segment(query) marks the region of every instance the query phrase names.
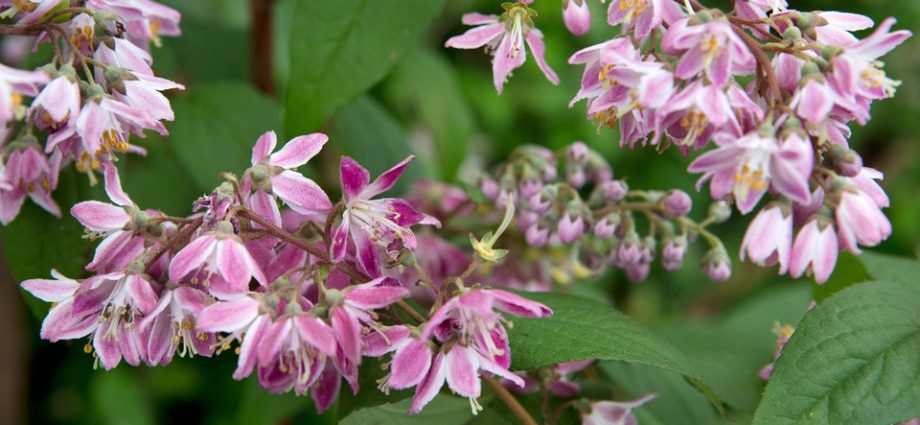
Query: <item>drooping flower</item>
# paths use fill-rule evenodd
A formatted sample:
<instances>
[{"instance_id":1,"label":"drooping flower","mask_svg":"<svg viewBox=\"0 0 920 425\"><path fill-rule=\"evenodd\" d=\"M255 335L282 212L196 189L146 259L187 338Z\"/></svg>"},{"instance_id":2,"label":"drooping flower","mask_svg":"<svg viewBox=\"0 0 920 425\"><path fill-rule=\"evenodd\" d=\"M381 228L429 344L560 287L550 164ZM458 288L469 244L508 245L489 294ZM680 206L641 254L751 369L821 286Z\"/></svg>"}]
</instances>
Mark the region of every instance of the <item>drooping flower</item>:
<instances>
[{"instance_id":1,"label":"drooping flower","mask_svg":"<svg viewBox=\"0 0 920 425\"><path fill-rule=\"evenodd\" d=\"M485 46L487 51L493 55L493 80L498 94L502 93L504 83L513 70L524 64L526 58L525 41L529 47L540 69L553 84L559 84L558 77L545 61L544 54L545 48L541 32L535 28L532 18L536 14L525 2L508 3L504 6L506 10L502 16L484 15L477 13L464 14L462 20L465 25L476 26L462 35L452 37L445 42L446 47L465 49L475 49Z\"/></svg>"},{"instance_id":2,"label":"drooping flower","mask_svg":"<svg viewBox=\"0 0 920 425\"><path fill-rule=\"evenodd\" d=\"M342 290L328 289L324 291L325 302L329 305L332 329L345 357L350 361L356 364L360 363L362 351L362 337L364 327L376 323L376 317L373 310L385 307L409 295L409 291L400 285L395 279L387 277L381 277L362 284L349 286Z\"/></svg>"},{"instance_id":3,"label":"drooping flower","mask_svg":"<svg viewBox=\"0 0 920 425\"><path fill-rule=\"evenodd\" d=\"M140 328L147 333L146 348L146 362L151 365L165 365L171 362L173 356L177 353L182 357L200 355L207 357L212 355L216 341L215 334L200 331L196 329L198 316L206 306L209 298L204 292L192 287L177 287L163 292L155 309L148 314L141 323Z\"/></svg>"},{"instance_id":4,"label":"drooping flower","mask_svg":"<svg viewBox=\"0 0 920 425\"><path fill-rule=\"evenodd\" d=\"M790 257L790 275L797 278L808 272L814 275L815 281L820 284L827 281L834 269L837 260L839 248L837 235L834 227L827 219L820 216L816 216L805 224L799 231L795 239Z\"/></svg>"},{"instance_id":5,"label":"drooping flower","mask_svg":"<svg viewBox=\"0 0 920 425\"><path fill-rule=\"evenodd\" d=\"M854 254L860 254L859 245L870 247L877 245L891 234L891 224L878 205L871 197L855 186L842 190L839 196L839 202L835 212L836 224L840 245Z\"/></svg>"},{"instance_id":6,"label":"drooping flower","mask_svg":"<svg viewBox=\"0 0 920 425\"><path fill-rule=\"evenodd\" d=\"M17 115L21 117L21 114L25 111L23 103L23 96L35 96L38 92L37 86L44 83L49 80L48 75L41 71L25 71L12 68L0 64L0 124L4 125L14 119Z\"/></svg>"},{"instance_id":7,"label":"drooping flower","mask_svg":"<svg viewBox=\"0 0 920 425\"><path fill-rule=\"evenodd\" d=\"M608 24L613 25L623 24L623 32L634 31L636 37L641 39L647 37L652 30L661 26L662 22L672 22L680 18L683 14L676 2L664 0L613 0L608 9Z\"/></svg>"},{"instance_id":8,"label":"drooping flower","mask_svg":"<svg viewBox=\"0 0 920 425\"><path fill-rule=\"evenodd\" d=\"M378 246L385 248L388 253L395 255L403 248L414 250L416 246L415 235L409 227L418 224L441 225L436 219L415 210L407 201L397 198L371 199L393 187L413 157L408 157L370 182L369 172L359 164L349 157L343 156L341 160L340 175L345 206L340 225L333 231L331 247L331 257L334 262L341 262L347 253L349 240L353 244L358 262L363 270L373 278L381 275L381 262L378 252Z\"/></svg>"},{"instance_id":9,"label":"drooping flower","mask_svg":"<svg viewBox=\"0 0 920 425\"><path fill-rule=\"evenodd\" d=\"M591 403L588 411L582 414L582 425L634 425L638 423L636 418L632 410L655 398L658 394L650 393L636 400L624 402L604 401L598 401Z\"/></svg>"},{"instance_id":10,"label":"drooping flower","mask_svg":"<svg viewBox=\"0 0 920 425\"><path fill-rule=\"evenodd\" d=\"M474 412L482 409L476 401L482 391L479 377L480 371L492 373L523 386L521 378L509 371L511 356L507 333L503 325L504 319L495 309L523 317L545 317L551 315L553 311L544 305L505 291L488 289L471 289L445 302L429 319L422 331L421 338L427 340L433 337L442 342L442 349L434 358L426 375L418 385L409 414L416 413L434 397L445 382L456 393L469 399Z\"/></svg>"},{"instance_id":11,"label":"drooping flower","mask_svg":"<svg viewBox=\"0 0 920 425\"><path fill-rule=\"evenodd\" d=\"M9 224L19 213L25 199L27 197L53 215L60 218L61 212L59 207L50 194L56 189L62 160L61 152L55 152L49 158L42 153L39 146L34 143L30 143L20 148L15 147L11 150L4 166L4 177L5 185L0 185L0 224Z\"/></svg>"},{"instance_id":12,"label":"drooping flower","mask_svg":"<svg viewBox=\"0 0 920 425\"><path fill-rule=\"evenodd\" d=\"M269 314L260 301L250 296L245 296L228 301L220 302L211 305L202 310L198 316L197 329L202 332L222 332L230 334L221 339L220 350L230 349L230 342L234 340L240 341L238 362L237 367L233 374L233 379L240 380L251 374L256 365L258 358L257 351L261 340L270 329L272 320Z\"/></svg>"},{"instance_id":13,"label":"drooping flower","mask_svg":"<svg viewBox=\"0 0 920 425\"><path fill-rule=\"evenodd\" d=\"M793 219L791 211L781 205L775 204L763 208L750 224L743 239L740 256L743 261L749 255L752 262L766 266L779 263L779 274L784 274L789 266L792 245Z\"/></svg>"}]
</instances>

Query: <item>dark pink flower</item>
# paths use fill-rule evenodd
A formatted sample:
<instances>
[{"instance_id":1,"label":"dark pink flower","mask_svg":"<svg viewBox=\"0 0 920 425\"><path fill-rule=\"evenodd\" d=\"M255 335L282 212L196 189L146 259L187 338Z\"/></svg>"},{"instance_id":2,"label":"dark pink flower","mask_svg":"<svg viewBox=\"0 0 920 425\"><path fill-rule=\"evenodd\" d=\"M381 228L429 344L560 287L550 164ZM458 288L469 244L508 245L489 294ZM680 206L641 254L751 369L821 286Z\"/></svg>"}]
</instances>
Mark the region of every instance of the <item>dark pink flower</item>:
<instances>
[{"instance_id":1,"label":"dark pink flower","mask_svg":"<svg viewBox=\"0 0 920 425\"><path fill-rule=\"evenodd\" d=\"M273 153L277 143L277 137L274 131L268 131L261 136L253 149L251 162L253 167L247 173L253 181L253 189L261 189L251 196L256 198L250 201L256 210L268 210L269 216L276 225L280 225L280 215L270 195L277 196L295 211L301 214L308 214L332 209L332 204L325 192L312 180L297 172L296 168L305 164L319 152L328 140L326 135L318 133L297 137L291 140L278 152ZM258 206L264 204L267 208Z\"/></svg>"}]
</instances>

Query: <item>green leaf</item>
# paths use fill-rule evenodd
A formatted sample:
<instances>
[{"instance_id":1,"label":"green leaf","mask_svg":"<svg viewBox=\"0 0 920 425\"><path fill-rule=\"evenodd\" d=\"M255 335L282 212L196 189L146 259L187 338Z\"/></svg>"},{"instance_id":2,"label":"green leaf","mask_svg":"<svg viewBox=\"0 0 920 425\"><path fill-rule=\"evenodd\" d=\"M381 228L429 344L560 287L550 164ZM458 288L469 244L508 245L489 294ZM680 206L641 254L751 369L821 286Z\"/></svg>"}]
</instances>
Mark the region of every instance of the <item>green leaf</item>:
<instances>
[{"instance_id":1,"label":"green leaf","mask_svg":"<svg viewBox=\"0 0 920 425\"><path fill-rule=\"evenodd\" d=\"M800 324L778 360L754 419L754 425L813 424L886 425L920 416L920 385L916 384L920 373L920 315L917 308L920 303L920 287L914 282L869 282L846 288L818 305Z\"/></svg>"},{"instance_id":2,"label":"green leaf","mask_svg":"<svg viewBox=\"0 0 920 425\"><path fill-rule=\"evenodd\" d=\"M83 266L88 263L94 249L92 243L82 238L83 228L69 213L70 208L77 202L90 198L90 194L98 194L101 183L94 188L89 188L86 176L67 169L60 174L58 187L53 196L62 212L62 218L53 216L27 199L16 219L6 227L0 227L7 261L17 284L25 280L35 278L49 278L51 269L56 269L68 277L79 277L84 273ZM23 291L24 299L32 312L38 317L43 317L48 310L48 305Z\"/></svg>"},{"instance_id":3,"label":"green leaf","mask_svg":"<svg viewBox=\"0 0 920 425\"><path fill-rule=\"evenodd\" d=\"M441 9L444 0L302 0L295 6L289 47L290 61L289 81L287 90L285 127L290 134L310 133L317 130L326 119L384 77L402 58Z\"/></svg>"},{"instance_id":4,"label":"green leaf","mask_svg":"<svg viewBox=\"0 0 920 425\"><path fill-rule=\"evenodd\" d=\"M123 367L104 372L98 370L90 385L91 396L95 409L99 416L94 422L111 425L151 425L156 423L152 408L133 369Z\"/></svg>"},{"instance_id":5,"label":"green leaf","mask_svg":"<svg viewBox=\"0 0 920 425\"><path fill-rule=\"evenodd\" d=\"M172 103L177 119L169 126L173 148L180 161L191 174L193 181L199 190L208 192L220 183L220 172L231 172L239 175L249 167L252 149L259 135L270 130L276 130L280 125L280 108L273 99L263 96L248 84L232 82L203 83ZM279 146L286 142L279 136Z\"/></svg>"},{"instance_id":6,"label":"green leaf","mask_svg":"<svg viewBox=\"0 0 920 425\"><path fill-rule=\"evenodd\" d=\"M678 374L650 366L620 362L604 362L598 367L619 386L625 389L629 394L630 398L637 398L653 391L658 396L652 401L643 406L655 419L658 423L667 424L715 424L720 422L719 415L709 407L707 399ZM642 420L641 424L647 424Z\"/></svg>"},{"instance_id":7,"label":"green leaf","mask_svg":"<svg viewBox=\"0 0 920 425\"><path fill-rule=\"evenodd\" d=\"M149 208L163 211L170 215L183 216L190 215L193 201L205 192L196 185L190 183L193 179L192 174L180 163L172 146L172 140L156 135L149 135L147 139L137 143L143 146L148 152L146 156L127 155L119 161L118 166L123 188L141 208Z\"/></svg>"},{"instance_id":8,"label":"green leaf","mask_svg":"<svg viewBox=\"0 0 920 425\"><path fill-rule=\"evenodd\" d=\"M920 263L915 259L865 251L859 257L871 277L877 280L893 281L897 281L909 283L916 283L919 276L920 278Z\"/></svg>"},{"instance_id":9,"label":"green leaf","mask_svg":"<svg viewBox=\"0 0 920 425\"><path fill-rule=\"evenodd\" d=\"M396 403L361 409L345 418L339 424L346 425L372 424L377 425L462 425L474 419L469 400L450 396L441 395L432 400L420 413L410 416L406 415L411 405L411 400L407 399Z\"/></svg>"},{"instance_id":10,"label":"green leaf","mask_svg":"<svg viewBox=\"0 0 920 425\"><path fill-rule=\"evenodd\" d=\"M430 131L437 151L436 156L442 178L448 181L454 180L462 162L466 159L474 128L472 110L464 96L453 67L440 55L428 49L417 49L393 72L387 85L387 91L407 117L417 117Z\"/></svg>"},{"instance_id":11,"label":"green leaf","mask_svg":"<svg viewBox=\"0 0 920 425\"><path fill-rule=\"evenodd\" d=\"M653 366L680 373L703 393L721 413L722 405L715 393L702 379L689 360L676 348L650 331L605 304L587 298L557 293L527 293L527 297L547 305L555 312L551 317L536 319L516 318L510 334L510 342L512 349L512 368L519 370L531 370L563 362L583 359L616 360Z\"/></svg>"},{"instance_id":12,"label":"green leaf","mask_svg":"<svg viewBox=\"0 0 920 425\"><path fill-rule=\"evenodd\" d=\"M256 379L249 379L244 389L236 418L236 423L242 425L272 425L292 416L311 405L312 403L309 397L299 396L292 392L280 394L273 394L261 387Z\"/></svg>"},{"instance_id":13,"label":"green leaf","mask_svg":"<svg viewBox=\"0 0 920 425\"><path fill-rule=\"evenodd\" d=\"M381 105L370 97L363 96L344 109L337 115L335 128L330 136L331 146L336 146L370 171L373 178L380 173L387 170L412 153L404 130ZM424 176L430 175L423 162L416 159L408 168L393 190L398 193L404 191L408 184ZM338 162L336 161L334 175L338 175Z\"/></svg>"}]
</instances>

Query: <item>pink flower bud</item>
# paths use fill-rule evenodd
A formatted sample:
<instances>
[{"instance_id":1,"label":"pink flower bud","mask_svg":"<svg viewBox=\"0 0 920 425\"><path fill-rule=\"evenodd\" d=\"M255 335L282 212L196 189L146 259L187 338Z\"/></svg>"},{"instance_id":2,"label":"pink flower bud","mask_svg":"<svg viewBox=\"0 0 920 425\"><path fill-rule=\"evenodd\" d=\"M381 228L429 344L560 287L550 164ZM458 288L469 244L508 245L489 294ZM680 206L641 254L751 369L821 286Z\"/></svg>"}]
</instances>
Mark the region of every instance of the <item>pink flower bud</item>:
<instances>
[{"instance_id":1,"label":"pink flower bud","mask_svg":"<svg viewBox=\"0 0 920 425\"><path fill-rule=\"evenodd\" d=\"M608 181L603 183L600 187L601 192L606 200L616 202L623 199L628 191L627 185L622 181L617 180L615 181Z\"/></svg>"},{"instance_id":2,"label":"pink flower bud","mask_svg":"<svg viewBox=\"0 0 920 425\"><path fill-rule=\"evenodd\" d=\"M588 7L587 0L563 0L563 19L567 29L574 35L579 36L584 35L590 29L591 19L590 11Z\"/></svg>"},{"instance_id":3,"label":"pink flower bud","mask_svg":"<svg viewBox=\"0 0 920 425\"><path fill-rule=\"evenodd\" d=\"M628 279L632 282L640 282L644 280L648 277L650 270L650 263L638 263L640 264L630 265L625 267L624 270Z\"/></svg>"},{"instance_id":4,"label":"pink flower bud","mask_svg":"<svg viewBox=\"0 0 920 425\"><path fill-rule=\"evenodd\" d=\"M619 221L619 216L614 214L607 216L596 222L594 229L594 233L596 237L603 240L610 239L614 234L617 228L617 225Z\"/></svg>"},{"instance_id":5,"label":"pink flower bud","mask_svg":"<svg viewBox=\"0 0 920 425\"><path fill-rule=\"evenodd\" d=\"M480 189L483 194L487 199L491 201L495 201L498 197L500 189L496 181L488 177L483 177L480 183Z\"/></svg>"},{"instance_id":6,"label":"pink flower bud","mask_svg":"<svg viewBox=\"0 0 920 425\"><path fill-rule=\"evenodd\" d=\"M543 188L543 183L538 180L534 179L532 180L527 180L523 182L519 185L520 192L523 199L528 199L538 193Z\"/></svg>"},{"instance_id":7,"label":"pink flower bud","mask_svg":"<svg viewBox=\"0 0 920 425\"><path fill-rule=\"evenodd\" d=\"M569 160L575 163L584 164L587 160L589 152L587 145L582 142L578 141L569 146L566 152L567 156Z\"/></svg>"},{"instance_id":8,"label":"pink flower bud","mask_svg":"<svg viewBox=\"0 0 920 425\"><path fill-rule=\"evenodd\" d=\"M662 255L661 259L662 265L666 270L672 271L677 269L681 266L686 253L687 241L685 237L681 236L667 242L662 251Z\"/></svg>"},{"instance_id":9,"label":"pink flower bud","mask_svg":"<svg viewBox=\"0 0 920 425\"><path fill-rule=\"evenodd\" d=\"M662 203L665 215L669 217L677 217L684 216L690 212L692 205L692 201L686 192L679 190L671 190L663 200Z\"/></svg>"},{"instance_id":10,"label":"pink flower bud","mask_svg":"<svg viewBox=\"0 0 920 425\"><path fill-rule=\"evenodd\" d=\"M704 256L702 268L709 278L715 282L722 282L728 279L731 274L731 265L724 248L720 246L713 248Z\"/></svg>"},{"instance_id":11,"label":"pink flower bud","mask_svg":"<svg viewBox=\"0 0 920 425\"><path fill-rule=\"evenodd\" d=\"M541 247L545 245L548 239L549 235L549 229L542 228L537 224L533 224L528 227L525 233L525 238L528 245L535 247Z\"/></svg>"},{"instance_id":12,"label":"pink flower bud","mask_svg":"<svg viewBox=\"0 0 920 425\"><path fill-rule=\"evenodd\" d=\"M563 243L569 244L574 242L580 238L584 231L584 220L579 216L573 219L570 214L566 213L560 221L557 230L558 236Z\"/></svg>"}]
</instances>

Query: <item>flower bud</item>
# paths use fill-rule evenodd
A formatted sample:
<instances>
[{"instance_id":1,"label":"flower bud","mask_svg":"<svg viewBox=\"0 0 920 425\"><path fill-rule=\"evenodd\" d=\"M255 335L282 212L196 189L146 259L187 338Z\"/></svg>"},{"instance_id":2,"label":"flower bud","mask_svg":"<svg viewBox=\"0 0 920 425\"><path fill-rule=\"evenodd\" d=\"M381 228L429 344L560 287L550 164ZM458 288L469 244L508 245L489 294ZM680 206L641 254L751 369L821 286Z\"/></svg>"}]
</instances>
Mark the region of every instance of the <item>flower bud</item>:
<instances>
[{"instance_id":1,"label":"flower bud","mask_svg":"<svg viewBox=\"0 0 920 425\"><path fill-rule=\"evenodd\" d=\"M583 166L576 165L568 167L566 175L567 182L572 186L576 188L580 188L586 183L587 177Z\"/></svg>"},{"instance_id":2,"label":"flower bud","mask_svg":"<svg viewBox=\"0 0 920 425\"><path fill-rule=\"evenodd\" d=\"M611 238L615 233L620 220L619 214L610 214L596 222L594 229L594 235L601 240L606 240Z\"/></svg>"},{"instance_id":3,"label":"flower bud","mask_svg":"<svg viewBox=\"0 0 920 425\"><path fill-rule=\"evenodd\" d=\"M639 264L642 258L642 254L640 250L638 236L634 231L629 232L620 245L617 251L617 259L622 268L627 266Z\"/></svg>"},{"instance_id":4,"label":"flower bud","mask_svg":"<svg viewBox=\"0 0 920 425\"><path fill-rule=\"evenodd\" d=\"M641 263L639 264L629 265L624 267L624 270L628 279L632 282L639 282L643 281L648 277L650 270L650 263Z\"/></svg>"},{"instance_id":5,"label":"flower bud","mask_svg":"<svg viewBox=\"0 0 920 425\"><path fill-rule=\"evenodd\" d=\"M528 199L528 205L531 210L532 211L538 214L542 214L546 212L551 208L552 204L550 198L546 195L544 191L542 191L535 194Z\"/></svg>"},{"instance_id":6,"label":"flower bud","mask_svg":"<svg viewBox=\"0 0 920 425\"><path fill-rule=\"evenodd\" d=\"M802 34L801 30L797 27L791 26L786 29L783 33L783 39L787 41L793 41L798 40L802 38Z\"/></svg>"},{"instance_id":7,"label":"flower bud","mask_svg":"<svg viewBox=\"0 0 920 425\"><path fill-rule=\"evenodd\" d=\"M640 262L645 263L649 263L653 260L657 245L657 240L652 236L647 236L642 239L640 246Z\"/></svg>"},{"instance_id":8,"label":"flower bud","mask_svg":"<svg viewBox=\"0 0 920 425\"><path fill-rule=\"evenodd\" d=\"M671 190L662 201L663 210L666 216L672 218L684 216L689 213L692 207L692 201L686 192L679 190Z\"/></svg>"},{"instance_id":9,"label":"flower bud","mask_svg":"<svg viewBox=\"0 0 920 425\"><path fill-rule=\"evenodd\" d=\"M688 242L686 237L682 235L667 242L662 250L661 262L664 269L671 271L675 270L681 267L685 255Z\"/></svg>"},{"instance_id":10,"label":"flower bud","mask_svg":"<svg viewBox=\"0 0 920 425\"><path fill-rule=\"evenodd\" d=\"M723 201L716 201L709 206L708 215L712 222L718 224L723 223L728 220L731 216L731 208L727 202Z\"/></svg>"},{"instance_id":11,"label":"flower bud","mask_svg":"<svg viewBox=\"0 0 920 425\"><path fill-rule=\"evenodd\" d=\"M563 19L566 27L573 35L580 36L588 32L591 22L591 15L588 7L587 0L563 0Z\"/></svg>"},{"instance_id":12,"label":"flower bud","mask_svg":"<svg viewBox=\"0 0 920 425\"><path fill-rule=\"evenodd\" d=\"M841 145L833 145L829 151L829 155L835 167L840 174L847 177L855 177L862 171L863 167L862 159L856 152Z\"/></svg>"},{"instance_id":13,"label":"flower bud","mask_svg":"<svg viewBox=\"0 0 920 425\"><path fill-rule=\"evenodd\" d=\"M626 195L628 191L628 187L625 182L618 180L610 181L602 183L599 189L606 200L614 202L622 200Z\"/></svg>"},{"instance_id":14,"label":"flower bud","mask_svg":"<svg viewBox=\"0 0 920 425\"><path fill-rule=\"evenodd\" d=\"M549 229L541 228L538 224L534 223L528 227L525 233L525 238L528 245L539 248L545 245L549 237Z\"/></svg>"},{"instance_id":15,"label":"flower bud","mask_svg":"<svg viewBox=\"0 0 920 425\"><path fill-rule=\"evenodd\" d=\"M716 282L722 282L728 279L731 274L731 265L727 254L723 246L716 246L709 250L704 256L702 264L702 268L709 278Z\"/></svg>"},{"instance_id":16,"label":"flower bud","mask_svg":"<svg viewBox=\"0 0 920 425\"><path fill-rule=\"evenodd\" d=\"M534 179L529 179L520 183L519 187L521 195L524 199L528 199L538 193L543 188L543 184L540 180Z\"/></svg>"},{"instance_id":17,"label":"flower bud","mask_svg":"<svg viewBox=\"0 0 920 425\"><path fill-rule=\"evenodd\" d=\"M590 150L585 143L578 141L569 146L566 152L568 159L572 162L578 164L583 164L587 161Z\"/></svg>"},{"instance_id":18,"label":"flower bud","mask_svg":"<svg viewBox=\"0 0 920 425\"><path fill-rule=\"evenodd\" d=\"M483 177L480 182L480 189L484 196L489 200L493 202L498 198L499 193L500 189L496 181L489 177Z\"/></svg>"},{"instance_id":19,"label":"flower bud","mask_svg":"<svg viewBox=\"0 0 920 425\"><path fill-rule=\"evenodd\" d=\"M584 221L581 216L577 216L573 219L569 213L566 213L559 222L557 229L557 234L562 242L568 244L573 243L581 237L584 231Z\"/></svg>"}]
</instances>

